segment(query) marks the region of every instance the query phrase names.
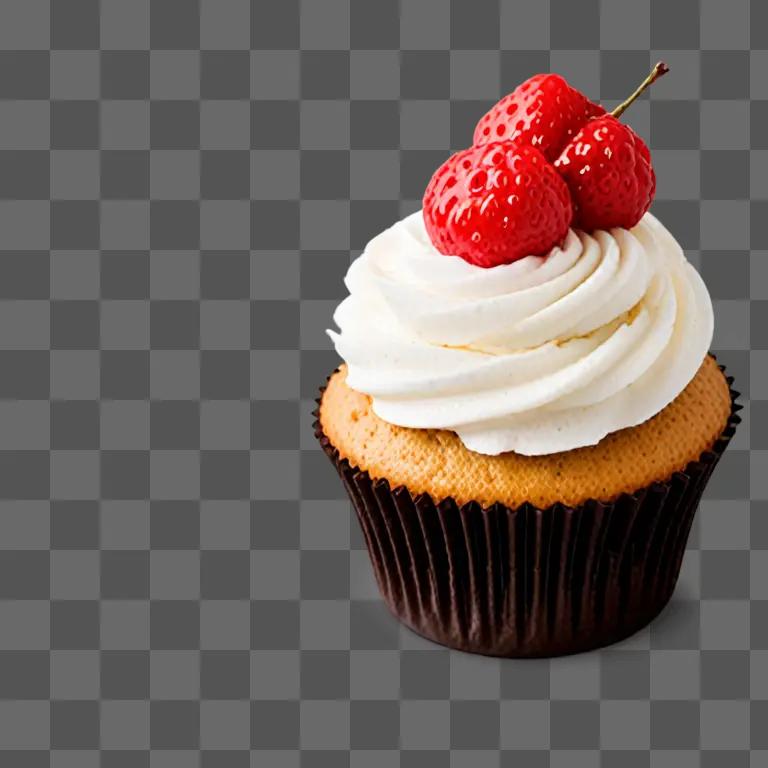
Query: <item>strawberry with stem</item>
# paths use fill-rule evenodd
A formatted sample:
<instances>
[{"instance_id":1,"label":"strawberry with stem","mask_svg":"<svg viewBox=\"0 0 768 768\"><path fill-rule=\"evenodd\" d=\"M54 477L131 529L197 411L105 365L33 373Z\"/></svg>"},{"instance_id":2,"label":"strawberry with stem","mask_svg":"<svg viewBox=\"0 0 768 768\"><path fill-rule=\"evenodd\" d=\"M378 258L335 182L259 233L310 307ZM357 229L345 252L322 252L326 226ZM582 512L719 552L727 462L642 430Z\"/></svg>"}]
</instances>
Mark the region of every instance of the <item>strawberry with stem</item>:
<instances>
[{"instance_id":1,"label":"strawberry with stem","mask_svg":"<svg viewBox=\"0 0 768 768\"><path fill-rule=\"evenodd\" d=\"M655 195L656 179L647 145L633 130L618 119L631 104L654 82L670 70L663 62L658 62L645 79L631 95L611 112L588 120L565 147L555 162L555 166L570 190L574 208L574 226L587 231L617 227L630 228L636 225L649 208Z\"/></svg>"}]
</instances>

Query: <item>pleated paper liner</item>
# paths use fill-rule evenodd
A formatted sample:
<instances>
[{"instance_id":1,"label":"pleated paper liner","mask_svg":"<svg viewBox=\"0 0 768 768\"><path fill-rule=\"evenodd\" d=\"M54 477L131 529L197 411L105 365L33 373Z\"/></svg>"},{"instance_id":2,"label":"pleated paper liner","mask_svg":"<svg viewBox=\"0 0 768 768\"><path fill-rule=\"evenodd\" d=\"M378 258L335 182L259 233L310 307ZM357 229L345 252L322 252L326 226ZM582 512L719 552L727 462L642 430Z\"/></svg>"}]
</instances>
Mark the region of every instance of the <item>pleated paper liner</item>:
<instances>
[{"instance_id":1,"label":"pleated paper liner","mask_svg":"<svg viewBox=\"0 0 768 768\"><path fill-rule=\"evenodd\" d=\"M465 651L498 656L553 656L583 651L615 642L641 629L663 609L674 591L692 522L706 483L740 423L738 393L731 389L732 414L715 446L665 482L658 482L609 503L591 500L573 508L559 503L543 510L527 503L514 509L498 503L486 508L474 501L460 506L450 497L436 504L428 494L412 495L405 486L393 487L384 479L374 479L342 458L323 432L318 417L314 425L316 438L338 471L358 516L381 595L394 615L415 632L438 643Z\"/></svg>"}]
</instances>

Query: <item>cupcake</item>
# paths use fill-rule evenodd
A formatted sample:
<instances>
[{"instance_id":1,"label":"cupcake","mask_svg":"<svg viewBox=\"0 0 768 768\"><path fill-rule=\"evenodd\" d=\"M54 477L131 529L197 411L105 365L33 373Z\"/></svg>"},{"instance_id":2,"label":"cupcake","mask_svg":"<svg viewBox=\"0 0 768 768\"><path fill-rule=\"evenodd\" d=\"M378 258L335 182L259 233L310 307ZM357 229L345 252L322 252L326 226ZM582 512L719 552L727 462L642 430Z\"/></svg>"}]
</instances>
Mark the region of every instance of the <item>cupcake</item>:
<instances>
[{"instance_id":1,"label":"cupcake","mask_svg":"<svg viewBox=\"0 0 768 768\"><path fill-rule=\"evenodd\" d=\"M617 119L628 103L608 114L555 75L538 75L521 85L480 120L472 147L449 158L430 180L422 209L373 238L345 277L349 293L333 317L339 331L328 331L344 364L331 375L318 401L316 436L341 477L359 519L382 596L393 613L415 632L452 648L501 656L541 656L571 653L615 642L645 625L665 606L674 590L692 520L704 487L739 420L730 381L708 353L713 331L712 305L705 285L670 232L648 210L656 187L649 151L641 139ZM647 83L665 70L658 64Z\"/></svg>"}]
</instances>

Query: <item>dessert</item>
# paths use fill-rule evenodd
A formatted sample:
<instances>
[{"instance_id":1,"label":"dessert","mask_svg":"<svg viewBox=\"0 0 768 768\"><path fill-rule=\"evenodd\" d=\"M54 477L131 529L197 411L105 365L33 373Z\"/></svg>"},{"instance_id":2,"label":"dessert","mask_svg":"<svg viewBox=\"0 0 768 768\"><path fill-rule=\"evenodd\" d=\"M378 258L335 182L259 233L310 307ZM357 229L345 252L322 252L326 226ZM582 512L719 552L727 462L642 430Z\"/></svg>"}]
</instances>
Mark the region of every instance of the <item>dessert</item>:
<instances>
[{"instance_id":1,"label":"dessert","mask_svg":"<svg viewBox=\"0 0 768 768\"><path fill-rule=\"evenodd\" d=\"M359 518L382 595L394 614L415 631L449 646L486 654L524 656L569 653L610 643L637 630L660 612L674 590L690 526L704 486L740 420L729 382L708 352L713 330L712 306L706 287L672 235L648 210L656 184L649 151L640 138L617 120L626 103L609 115L557 76L540 74L506 97L479 122L474 146L449 158L434 175L425 193L423 209L376 236L345 277L350 292L333 317L340 331L328 331L345 364L331 376L319 402L316 435L343 480ZM666 68L659 64L629 102ZM522 125L507 121L522 110L527 117Z\"/></svg>"}]
</instances>

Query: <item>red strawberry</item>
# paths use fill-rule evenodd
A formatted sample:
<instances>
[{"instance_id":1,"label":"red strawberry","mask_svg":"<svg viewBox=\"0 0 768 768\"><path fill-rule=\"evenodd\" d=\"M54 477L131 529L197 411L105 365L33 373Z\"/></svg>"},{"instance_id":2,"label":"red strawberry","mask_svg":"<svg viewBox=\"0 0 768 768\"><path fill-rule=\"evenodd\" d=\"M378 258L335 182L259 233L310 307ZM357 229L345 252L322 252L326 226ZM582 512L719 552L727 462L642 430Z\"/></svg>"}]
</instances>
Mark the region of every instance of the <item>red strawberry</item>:
<instances>
[{"instance_id":1,"label":"red strawberry","mask_svg":"<svg viewBox=\"0 0 768 768\"><path fill-rule=\"evenodd\" d=\"M656 182L647 146L633 130L609 114L589 121L565 148L554 165L569 186L574 206L574 225L588 231L615 227L632 228L650 207L655 192Z\"/></svg>"},{"instance_id":2,"label":"red strawberry","mask_svg":"<svg viewBox=\"0 0 768 768\"><path fill-rule=\"evenodd\" d=\"M630 228L637 224L650 206L655 193L656 181L648 147L632 129L618 121L618 117L654 82L670 70L664 62L658 62L645 79L631 95L610 113L589 120L563 149L555 164L570 189L574 205L574 225L584 230L605 229L616 227Z\"/></svg>"},{"instance_id":3,"label":"red strawberry","mask_svg":"<svg viewBox=\"0 0 768 768\"><path fill-rule=\"evenodd\" d=\"M656 181L647 146L633 130L609 114L589 121L565 148L554 165L569 186L574 205L574 225L588 231L615 227L632 228L650 207L655 191Z\"/></svg>"},{"instance_id":4,"label":"red strawberry","mask_svg":"<svg viewBox=\"0 0 768 768\"><path fill-rule=\"evenodd\" d=\"M499 140L512 140L538 147L550 161L554 161L564 146L589 118L604 113L604 109L589 100L558 74L538 74L528 79L496 104L479 120L474 133L474 145L480 145Z\"/></svg>"},{"instance_id":5,"label":"red strawberry","mask_svg":"<svg viewBox=\"0 0 768 768\"><path fill-rule=\"evenodd\" d=\"M503 142L494 143L466 149L450 157L435 173L427 187L423 202L423 213L426 229L437 250L446 255L456 255L477 266L490 267L511 262L531 254L545 254L564 239L572 220L572 206L567 186L541 152L534 147Z\"/></svg>"}]
</instances>

